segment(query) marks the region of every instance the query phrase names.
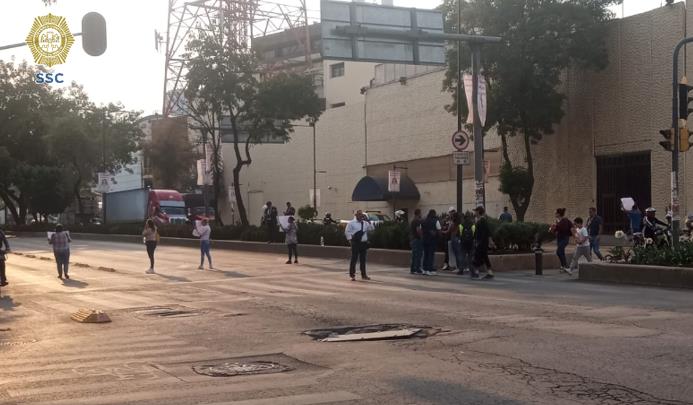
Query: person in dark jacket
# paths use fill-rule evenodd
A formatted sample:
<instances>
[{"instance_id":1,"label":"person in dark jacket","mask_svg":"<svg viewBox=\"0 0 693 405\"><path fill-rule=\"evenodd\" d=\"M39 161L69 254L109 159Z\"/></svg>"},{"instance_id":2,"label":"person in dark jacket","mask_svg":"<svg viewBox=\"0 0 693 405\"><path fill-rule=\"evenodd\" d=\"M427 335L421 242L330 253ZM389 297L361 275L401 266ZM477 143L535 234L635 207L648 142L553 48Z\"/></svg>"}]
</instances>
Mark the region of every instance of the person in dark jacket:
<instances>
[{"instance_id":1,"label":"person in dark jacket","mask_svg":"<svg viewBox=\"0 0 693 405\"><path fill-rule=\"evenodd\" d=\"M423 262L423 275L435 275L437 274L434 268L435 253L438 243L438 239L442 228L436 212L434 209L429 211L427 216L422 225L422 237L424 253Z\"/></svg>"},{"instance_id":2,"label":"person in dark jacket","mask_svg":"<svg viewBox=\"0 0 693 405\"><path fill-rule=\"evenodd\" d=\"M6 257L6 253L10 252L10 247L8 241L4 232L0 228L0 286L4 286L8 285L6 274L6 267L5 263ZM4 244L4 250L1 249Z\"/></svg>"},{"instance_id":3,"label":"person in dark jacket","mask_svg":"<svg viewBox=\"0 0 693 405\"><path fill-rule=\"evenodd\" d=\"M414 217L410 225L411 257L410 274L422 274L423 243L422 240L423 228L422 230L423 221L421 215L421 210L417 208L414 212Z\"/></svg>"},{"instance_id":4,"label":"person in dark jacket","mask_svg":"<svg viewBox=\"0 0 693 405\"><path fill-rule=\"evenodd\" d=\"M488 255L490 232L488 221L486 217L484 207L480 206L474 210L476 215L475 243L473 264L474 268L472 278L476 279L479 278L479 270L484 264L486 267L486 275L482 278L487 279L494 279L494 274L491 267L491 263Z\"/></svg>"},{"instance_id":5,"label":"person in dark jacket","mask_svg":"<svg viewBox=\"0 0 693 405\"><path fill-rule=\"evenodd\" d=\"M569 271L565 251L566 246L569 244L570 238L573 234L573 229L574 227L572 221L565 217L566 209L564 208L557 208L555 214L556 219L554 224L550 227L550 231L555 234L557 242L557 248L556 255L558 256L560 263L560 270L567 273Z\"/></svg>"},{"instance_id":6,"label":"person in dark jacket","mask_svg":"<svg viewBox=\"0 0 693 405\"><path fill-rule=\"evenodd\" d=\"M278 213L277 208L273 206L271 201L266 202L266 207L263 213L262 224L266 227L268 235L268 243L276 242L276 235L278 227Z\"/></svg>"}]
</instances>

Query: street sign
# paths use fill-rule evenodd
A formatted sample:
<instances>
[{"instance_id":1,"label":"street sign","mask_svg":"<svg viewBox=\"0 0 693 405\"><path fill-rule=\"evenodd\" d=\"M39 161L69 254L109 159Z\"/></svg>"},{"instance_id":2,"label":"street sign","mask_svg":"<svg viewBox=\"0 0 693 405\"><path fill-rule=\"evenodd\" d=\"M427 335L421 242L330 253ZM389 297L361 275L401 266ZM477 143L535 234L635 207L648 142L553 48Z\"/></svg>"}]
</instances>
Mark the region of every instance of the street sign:
<instances>
[{"instance_id":1,"label":"street sign","mask_svg":"<svg viewBox=\"0 0 693 405\"><path fill-rule=\"evenodd\" d=\"M452 136L452 144L455 149L459 151L464 151L469 147L470 136L465 130L455 132Z\"/></svg>"},{"instance_id":2,"label":"street sign","mask_svg":"<svg viewBox=\"0 0 693 405\"><path fill-rule=\"evenodd\" d=\"M400 192L401 175L400 171L396 170L392 170L388 171L388 191L391 192Z\"/></svg>"},{"instance_id":3,"label":"street sign","mask_svg":"<svg viewBox=\"0 0 693 405\"><path fill-rule=\"evenodd\" d=\"M454 152L453 153L453 160L455 165L469 165L471 160L470 157L470 152L468 151L456 151Z\"/></svg>"},{"instance_id":4,"label":"street sign","mask_svg":"<svg viewBox=\"0 0 693 405\"><path fill-rule=\"evenodd\" d=\"M444 34L443 16L441 11L377 5L370 3L321 0L321 33L322 55L324 59L331 59L390 63L445 65L445 43L439 40L423 39L407 34L416 33L420 35L433 34ZM371 32L376 36L363 34L363 30Z\"/></svg>"}]
</instances>

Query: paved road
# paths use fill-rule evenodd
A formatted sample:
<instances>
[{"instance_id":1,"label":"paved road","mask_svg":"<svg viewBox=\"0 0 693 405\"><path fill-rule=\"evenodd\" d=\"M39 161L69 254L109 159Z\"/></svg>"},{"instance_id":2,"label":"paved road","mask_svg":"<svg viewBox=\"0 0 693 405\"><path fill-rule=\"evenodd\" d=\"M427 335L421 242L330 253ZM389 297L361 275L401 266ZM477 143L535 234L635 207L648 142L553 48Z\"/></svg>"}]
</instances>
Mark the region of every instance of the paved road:
<instances>
[{"instance_id":1,"label":"paved road","mask_svg":"<svg viewBox=\"0 0 693 405\"><path fill-rule=\"evenodd\" d=\"M552 272L538 279L530 272L504 273L492 282L475 282L449 274L427 278L409 276L407 270L381 266L371 267L372 282L348 282L344 260L305 259L300 265L286 265L284 256L213 251L219 271L197 270L198 251L188 248L162 247L157 250L158 275L144 275L147 259L142 245L75 241L71 260L90 267L73 267L70 282L57 279L44 241L39 239L15 239L10 242L24 256L11 255L7 265L11 285L2 289L0 303L0 404L203 404L228 405L295 404L693 404L693 293L689 291L583 283ZM378 323L403 323L432 327L435 334L425 339L348 343L320 343L301 333L308 329ZM271 360L293 368L278 374L225 377L210 377L196 374L191 367L249 360ZM104 309L114 321L107 324L79 324L68 316L81 307ZM148 317L148 308L157 306L190 311L194 316Z\"/></svg>"}]
</instances>

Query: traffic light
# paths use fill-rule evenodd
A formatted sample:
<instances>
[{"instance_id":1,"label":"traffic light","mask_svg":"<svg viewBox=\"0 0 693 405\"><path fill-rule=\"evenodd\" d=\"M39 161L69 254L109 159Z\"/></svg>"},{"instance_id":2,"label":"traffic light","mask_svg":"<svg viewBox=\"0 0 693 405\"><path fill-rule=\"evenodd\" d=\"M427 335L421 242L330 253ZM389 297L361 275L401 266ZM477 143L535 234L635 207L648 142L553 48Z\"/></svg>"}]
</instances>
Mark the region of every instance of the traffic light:
<instances>
[{"instance_id":1,"label":"traffic light","mask_svg":"<svg viewBox=\"0 0 693 405\"><path fill-rule=\"evenodd\" d=\"M672 151L673 149L673 137L674 133L673 129L664 129L659 131L659 132L665 139L664 141L660 141L659 143L664 149L668 151Z\"/></svg>"},{"instance_id":2,"label":"traffic light","mask_svg":"<svg viewBox=\"0 0 693 405\"><path fill-rule=\"evenodd\" d=\"M679 151L681 152L685 152L689 150L690 146L690 142L689 137L690 135L688 130L687 127L682 127L684 128L680 128L680 140Z\"/></svg>"},{"instance_id":3,"label":"traffic light","mask_svg":"<svg viewBox=\"0 0 693 405\"><path fill-rule=\"evenodd\" d=\"M679 94L678 101L679 99L679 119L687 120L689 115L693 113L693 109L689 108L689 102L693 101L693 97L688 96L693 90L693 86L688 85L685 76L681 82L678 86Z\"/></svg>"}]
</instances>

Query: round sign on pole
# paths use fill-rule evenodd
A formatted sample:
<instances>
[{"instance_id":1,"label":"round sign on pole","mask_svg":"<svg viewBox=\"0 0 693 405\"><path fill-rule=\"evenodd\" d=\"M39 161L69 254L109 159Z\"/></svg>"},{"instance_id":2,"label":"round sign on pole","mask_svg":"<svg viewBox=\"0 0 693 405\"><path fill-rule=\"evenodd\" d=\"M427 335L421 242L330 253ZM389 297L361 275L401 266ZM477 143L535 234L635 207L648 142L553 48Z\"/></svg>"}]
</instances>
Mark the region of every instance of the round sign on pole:
<instances>
[{"instance_id":1,"label":"round sign on pole","mask_svg":"<svg viewBox=\"0 0 693 405\"><path fill-rule=\"evenodd\" d=\"M470 135L465 131L456 131L452 136L452 143L454 148L459 151L464 151L468 148L470 141Z\"/></svg>"}]
</instances>

